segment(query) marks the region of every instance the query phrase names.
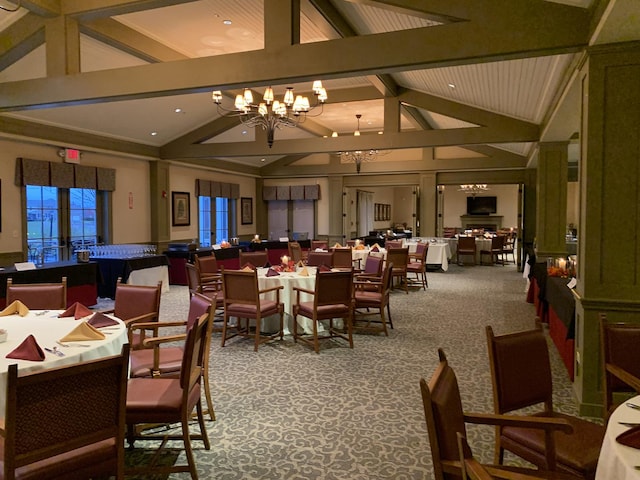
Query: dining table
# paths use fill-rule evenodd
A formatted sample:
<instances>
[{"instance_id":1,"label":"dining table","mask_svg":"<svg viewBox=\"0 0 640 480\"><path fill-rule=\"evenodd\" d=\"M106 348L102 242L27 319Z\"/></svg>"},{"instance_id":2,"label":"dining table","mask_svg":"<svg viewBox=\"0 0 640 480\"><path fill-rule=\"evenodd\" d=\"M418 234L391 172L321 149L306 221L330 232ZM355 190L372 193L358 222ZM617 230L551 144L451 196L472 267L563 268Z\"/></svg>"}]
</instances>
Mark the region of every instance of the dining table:
<instances>
[{"instance_id":1,"label":"dining table","mask_svg":"<svg viewBox=\"0 0 640 480\"><path fill-rule=\"evenodd\" d=\"M0 317L0 329L6 331L6 340L0 343L0 411L2 416L5 412L8 369L9 364L17 364L19 374L30 373L41 370L84 362L113 355L120 354L123 345L128 342L127 329L124 323L115 317L108 315L117 324L97 329L106 335L104 340L88 340L61 342L59 341L84 321L90 319L91 315L77 320L73 317L58 317L62 310L30 310L24 317L16 314ZM40 361L23 360L5 357L11 352L15 350L29 335L33 335L37 343L44 352L44 360Z\"/></svg>"},{"instance_id":2,"label":"dining table","mask_svg":"<svg viewBox=\"0 0 640 480\"><path fill-rule=\"evenodd\" d=\"M632 398L618 406L610 416L600 453L596 472L595 480L640 480L640 395ZM637 448L619 443L618 436L634 428L639 430L635 442Z\"/></svg>"}]
</instances>

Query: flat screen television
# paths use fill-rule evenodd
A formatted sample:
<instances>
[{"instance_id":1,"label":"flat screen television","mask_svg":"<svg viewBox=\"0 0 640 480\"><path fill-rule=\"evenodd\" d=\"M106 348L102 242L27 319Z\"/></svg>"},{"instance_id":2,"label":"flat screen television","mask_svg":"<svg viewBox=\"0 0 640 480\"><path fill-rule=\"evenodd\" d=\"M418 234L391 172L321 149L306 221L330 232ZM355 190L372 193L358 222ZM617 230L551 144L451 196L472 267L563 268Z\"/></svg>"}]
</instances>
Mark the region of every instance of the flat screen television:
<instances>
[{"instance_id":1,"label":"flat screen television","mask_svg":"<svg viewBox=\"0 0 640 480\"><path fill-rule=\"evenodd\" d=\"M468 196L467 199L467 215L486 215L493 214L497 212L497 196Z\"/></svg>"}]
</instances>

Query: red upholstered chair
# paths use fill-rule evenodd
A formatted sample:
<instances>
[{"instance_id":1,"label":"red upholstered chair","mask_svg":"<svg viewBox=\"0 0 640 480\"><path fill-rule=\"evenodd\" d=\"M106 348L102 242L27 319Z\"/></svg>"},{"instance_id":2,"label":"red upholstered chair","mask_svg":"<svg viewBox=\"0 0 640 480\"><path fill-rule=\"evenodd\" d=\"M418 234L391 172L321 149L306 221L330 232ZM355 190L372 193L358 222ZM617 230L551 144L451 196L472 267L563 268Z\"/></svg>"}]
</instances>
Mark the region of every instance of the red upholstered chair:
<instances>
[{"instance_id":1,"label":"red upholstered chair","mask_svg":"<svg viewBox=\"0 0 640 480\"><path fill-rule=\"evenodd\" d=\"M127 386L127 405L126 410L127 440L131 449L136 439L153 440L162 440L159 449L163 448L167 440L178 439L183 441L188 465L174 465L166 466L154 464L155 455L151 465L128 468L126 470L127 475L169 474L175 472L189 472L192 479L197 479L198 475L191 445L191 440L203 440L205 449L209 450L210 446L202 410L201 387L206 345L206 337L210 319L209 314L203 314L187 331L179 378L131 378ZM136 431L136 426L143 424L171 424L180 423L183 435L168 435L164 432L157 434ZM195 408L200 429L199 435L189 433L189 421Z\"/></svg>"},{"instance_id":2,"label":"red upholstered chair","mask_svg":"<svg viewBox=\"0 0 640 480\"><path fill-rule=\"evenodd\" d=\"M554 411L552 403L552 380L547 341L539 323L536 329L503 335L495 336L491 327L487 325L486 329L494 397L494 411L501 414L541 404L543 408L534 415L543 418L552 417L565 420L574 429L570 435L563 434L545 435L541 432L524 428L508 427L499 427L496 432L496 444L495 461L502 464L504 449L509 451L542 469L553 469L587 479L593 479L605 431L604 427L577 417L563 414Z\"/></svg>"},{"instance_id":3,"label":"red upholstered chair","mask_svg":"<svg viewBox=\"0 0 640 480\"><path fill-rule=\"evenodd\" d=\"M11 277L7 279L6 296L6 304L9 305L15 300L19 300L30 309L35 310L55 310L67 308L67 278L63 276L60 283L15 284L14 284Z\"/></svg>"},{"instance_id":4,"label":"red upholstered chair","mask_svg":"<svg viewBox=\"0 0 640 480\"><path fill-rule=\"evenodd\" d=\"M194 263L200 278L198 282L202 285L213 284L221 288L220 286L221 280L221 272L216 259L215 255L209 255L205 256L196 256Z\"/></svg>"},{"instance_id":5,"label":"red upholstered chair","mask_svg":"<svg viewBox=\"0 0 640 480\"><path fill-rule=\"evenodd\" d=\"M296 264L301 261L306 263L307 258L308 256L308 252L302 250L300 243L296 241L290 241L288 244L288 253L291 260Z\"/></svg>"},{"instance_id":6,"label":"red upholstered chair","mask_svg":"<svg viewBox=\"0 0 640 480\"><path fill-rule=\"evenodd\" d=\"M256 271L224 270L223 276L224 320L222 334L221 346L224 347L227 340L238 335L249 337L253 336L255 340L253 351L257 351L260 344L271 340L279 336L281 341L283 337L283 325L284 305L280 301L280 291L285 287L281 286L260 290ZM272 334L262 334L260 330L262 319L272 315L279 315L279 331ZM269 292L275 292L275 300L260 298ZM255 332L251 334L250 320L255 320ZM237 324L233 326L229 324L231 317L237 318ZM236 330L235 334L228 336L227 332L230 328Z\"/></svg>"},{"instance_id":7,"label":"red upholstered chair","mask_svg":"<svg viewBox=\"0 0 640 480\"><path fill-rule=\"evenodd\" d=\"M144 343L145 348L132 351L130 355L130 377L176 377L180 375L184 351L183 346L167 346L166 344L185 340L188 329L204 314L209 314L209 328L206 332L205 341L205 356L202 374L208 414L214 422L215 417L209 379L209 364L211 340L211 333L215 311L212 307L212 299L199 293L195 293L190 297L189 310L184 321L178 322L159 322L151 325L143 323L133 325L133 329L144 329L150 326L160 330L168 328L185 327L185 333L145 338Z\"/></svg>"},{"instance_id":8,"label":"red upholstered chair","mask_svg":"<svg viewBox=\"0 0 640 480\"><path fill-rule=\"evenodd\" d=\"M317 249L326 250L328 249L328 242L323 240L312 240L311 243L311 251L313 251Z\"/></svg>"},{"instance_id":9,"label":"red upholstered chair","mask_svg":"<svg viewBox=\"0 0 640 480\"><path fill-rule=\"evenodd\" d=\"M3 479L26 478L40 479L51 478L88 478L113 475L118 479L124 479L124 421L129 347L125 344L121 355L19 375L17 363L9 365L7 374L6 409L0 431L0 456Z\"/></svg>"},{"instance_id":10,"label":"red upholstered chair","mask_svg":"<svg viewBox=\"0 0 640 480\"><path fill-rule=\"evenodd\" d=\"M403 241L401 240L386 240L385 243L385 247L387 250L393 248L397 249L398 248L403 248Z\"/></svg>"},{"instance_id":11,"label":"red upholstered chair","mask_svg":"<svg viewBox=\"0 0 640 480\"><path fill-rule=\"evenodd\" d=\"M201 283L201 277L196 266L187 262L185 265L187 281L191 296L197 293L209 297L213 305L216 312L220 315L223 313L224 308L224 304L222 288L221 273L219 276L219 281L208 283ZM213 330L216 331L221 329L221 327L217 328L214 322Z\"/></svg>"},{"instance_id":12,"label":"red upholstered chair","mask_svg":"<svg viewBox=\"0 0 640 480\"><path fill-rule=\"evenodd\" d=\"M505 236L499 235L492 238L490 250L480 250L480 256L481 264L486 264L482 262L485 256L491 256L491 261L488 265L500 264L505 265L504 256L504 252Z\"/></svg>"},{"instance_id":13,"label":"red upholstered chair","mask_svg":"<svg viewBox=\"0 0 640 480\"><path fill-rule=\"evenodd\" d=\"M477 249L476 244L475 237L471 236L460 236L457 241L456 256L458 265L464 265L461 257L466 256L471 256L473 260L471 261L474 266L476 263L476 257Z\"/></svg>"},{"instance_id":14,"label":"red upholstered chair","mask_svg":"<svg viewBox=\"0 0 640 480\"><path fill-rule=\"evenodd\" d=\"M389 324L393 330L393 326L391 317L389 297L392 285L392 278L391 274L393 267L393 263L387 263L382 277L377 279L370 279L366 277L354 278L354 297L355 303L354 318L353 322L354 330L377 331L382 331L388 337L387 322L385 315L385 308L387 311ZM372 309L376 310L373 312L369 311ZM376 327L377 323L381 327Z\"/></svg>"},{"instance_id":15,"label":"red upholstered chair","mask_svg":"<svg viewBox=\"0 0 640 480\"><path fill-rule=\"evenodd\" d=\"M428 244L418 243L416 246L416 252L409 255L409 262L407 266L407 280L410 286L416 285L421 286L425 291L428 286L426 271L427 266L426 259L428 252ZM416 277L410 277L410 275L414 275Z\"/></svg>"},{"instance_id":16,"label":"red upholstered chair","mask_svg":"<svg viewBox=\"0 0 640 480\"><path fill-rule=\"evenodd\" d=\"M444 351L438 349L439 363L428 384L425 379L420 379L420 386L433 463L435 480L461 480L463 466L460 457L457 434L466 435L466 423L527 428L543 432L550 431L570 432L571 428L564 419L523 416L510 416L482 413L463 412L461 396L455 373L448 363ZM521 468L496 465L485 465L492 478L503 478L522 479L529 478L515 475L526 473L537 475L539 471ZM540 472L548 479L570 479L576 477L560 475L556 472ZM465 459L471 457L471 450L466 450L463 455Z\"/></svg>"},{"instance_id":17,"label":"red upholstered chair","mask_svg":"<svg viewBox=\"0 0 640 480\"><path fill-rule=\"evenodd\" d=\"M365 265L363 270L357 273L353 275L356 277L374 277L379 279L381 277L384 263L384 259L381 257L370 255L368 255L365 261Z\"/></svg>"},{"instance_id":18,"label":"red upholstered chair","mask_svg":"<svg viewBox=\"0 0 640 480\"><path fill-rule=\"evenodd\" d=\"M318 272L316 276L315 291L294 287L296 298L293 308L294 325L293 332L294 342L300 341L314 347L315 353L319 353L319 341L336 338L342 338L349 342L349 346L353 349L352 324L354 304L353 297L353 272L351 270L336 272ZM298 316L306 317L312 321L313 333L310 338L299 333L297 321ZM325 336L318 336L318 322L328 319L328 324ZM346 335L339 329L334 326L334 319L344 319L347 332ZM304 302L300 300L302 292L313 296L313 300Z\"/></svg>"},{"instance_id":19,"label":"red upholstered chair","mask_svg":"<svg viewBox=\"0 0 640 480\"><path fill-rule=\"evenodd\" d=\"M310 251L308 257L307 261L307 265L311 266L315 266L317 267L323 265L330 267L333 265L333 252L320 252Z\"/></svg>"},{"instance_id":20,"label":"red upholstered chair","mask_svg":"<svg viewBox=\"0 0 640 480\"><path fill-rule=\"evenodd\" d=\"M629 396L640 393L640 348L640 323L608 323L605 313L600 313L600 335L604 398L604 413L607 420L618 405L613 399L613 394L625 394Z\"/></svg>"},{"instance_id":21,"label":"red upholstered chair","mask_svg":"<svg viewBox=\"0 0 640 480\"><path fill-rule=\"evenodd\" d=\"M386 261L393 264L392 277L395 284L397 279L397 285L405 290L408 295L408 281L407 277L408 253L408 247L403 248L393 248L387 249Z\"/></svg>"},{"instance_id":22,"label":"red upholstered chair","mask_svg":"<svg viewBox=\"0 0 640 480\"><path fill-rule=\"evenodd\" d=\"M331 266L335 268L345 269L349 269L353 268L352 252L350 248L346 248L332 248L331 251L333 253L332 262Z\"/></svg>"},{"instance_id":23,"label":"red upholstered chair","mask_svg":"<svg viewBox=\"0 0 640 480\"><path fill-rule=\"evenodd\" d=\"M154 327L150 327L144 330L133 331L132 326L138 323L144 322L148 324L158 322L162 287L162 281L158 282L156 286L148 286L123 284L119 278L116 285L114 304L114 309L103 313L112 313L126 324L129 330L129 342L133 350L144 348L143 344L144 338L148 335L153 336L157 336L157 329Z\"/></svg>"},{"instance_id":24,"label":"red upholstered chair","mask_svg":"<svg viewBox=\"0 0 640 480\"><path fill-rule=\"evenodd\" d=\"M262 267L266 266L269 262L268 257L268 253L267 249L261 251L249 252L239 251L239 262L240 268L243 268L246 264L250 264L256 267Z\"/></svg>"}]
</instances>

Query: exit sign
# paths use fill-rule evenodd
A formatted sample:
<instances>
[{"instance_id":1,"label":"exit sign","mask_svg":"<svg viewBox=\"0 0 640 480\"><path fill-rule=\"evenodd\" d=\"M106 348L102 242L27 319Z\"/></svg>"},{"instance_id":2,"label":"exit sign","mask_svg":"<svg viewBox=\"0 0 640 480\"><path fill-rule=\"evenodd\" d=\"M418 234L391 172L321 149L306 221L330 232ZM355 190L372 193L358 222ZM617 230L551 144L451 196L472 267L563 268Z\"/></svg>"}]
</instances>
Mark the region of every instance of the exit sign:
<instances>
[{"instance_id":1,"label":"exit sign","mask_svg":"<svg viewBox=\"0 0 640 480\"><path fill-rule=\"evenodd\" d=\"M68 163L73 163L77 164L80 163L80 151L76 149L66 148L64 150L65 155L64 156L64 161Z\"/></svg>"}]
</instances>

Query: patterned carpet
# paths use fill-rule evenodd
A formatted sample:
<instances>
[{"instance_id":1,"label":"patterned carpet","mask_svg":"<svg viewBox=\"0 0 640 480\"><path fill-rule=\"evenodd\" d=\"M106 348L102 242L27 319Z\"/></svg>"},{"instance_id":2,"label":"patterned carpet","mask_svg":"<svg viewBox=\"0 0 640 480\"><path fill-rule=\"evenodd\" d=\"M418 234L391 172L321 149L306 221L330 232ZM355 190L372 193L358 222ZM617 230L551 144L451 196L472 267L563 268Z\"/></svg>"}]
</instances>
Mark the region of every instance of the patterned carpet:
<instances>
[{"instance_id":1,"label":"patterned carpet","mask_svg":"<svg viewBox=\"0 0 640 480\"><path fill-rule=\"evenodd\" d=\"M429 379L437 364L437 348L442 346L457 374L466 411L492 412L492 397L484 328L489 323L497 334L531 328L534 324L534 307L525 302L526 282L513 266L465 267L451 265L448 272L430 273L428 291L413 290L408 295L398 289L392 294L391 308L394 325L389 337L361 334L355 335L353 351L344 342L324 343L319 355L290 337L262 346L256 354L250 340L232 339L223 349L219 345L219 335L215 335L211 361L212 384L217 421L206 423L212 446L210 451L203 450L201 442L193 442L200 478L228 480L235 479L397 480L433 478L428 440L419 388L419 378ZM576 415L577 409L566 372L552 346L556 409ZM187 287L171 286L171 291L162 296L161 320L179 320L188 307ZM493 429L489 427L469 427L469 442L477 457L488 462L492 457ZM127 455L128 463L141 463L145 441ZM167 460L184 463L184 455L175 452ZM187 473L170 478L189 478Z\"/></svg>"}]
</instances>

